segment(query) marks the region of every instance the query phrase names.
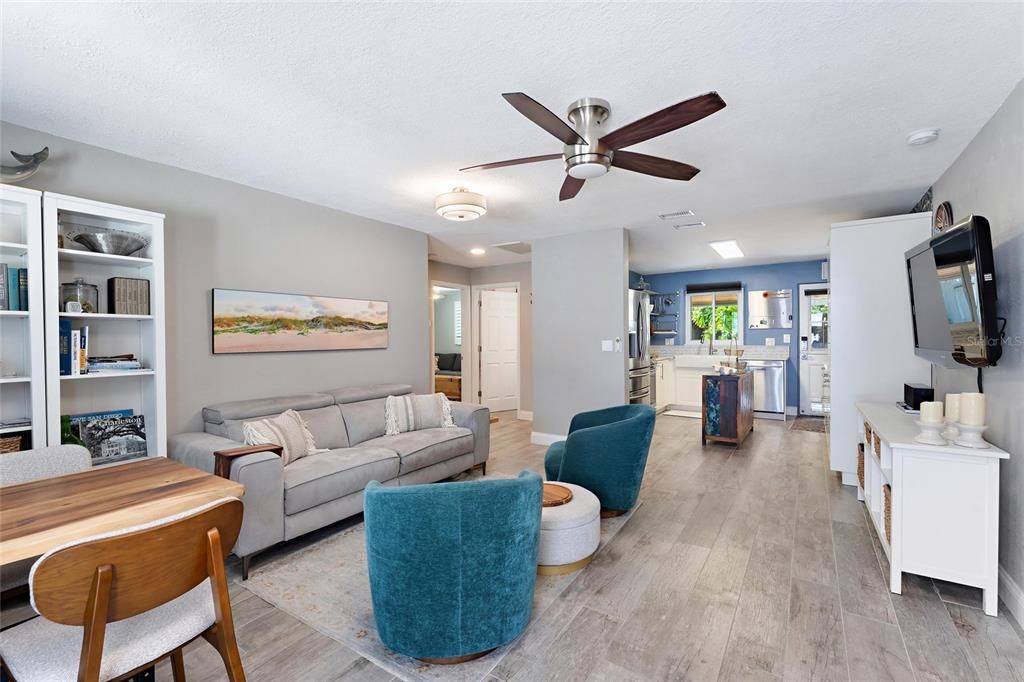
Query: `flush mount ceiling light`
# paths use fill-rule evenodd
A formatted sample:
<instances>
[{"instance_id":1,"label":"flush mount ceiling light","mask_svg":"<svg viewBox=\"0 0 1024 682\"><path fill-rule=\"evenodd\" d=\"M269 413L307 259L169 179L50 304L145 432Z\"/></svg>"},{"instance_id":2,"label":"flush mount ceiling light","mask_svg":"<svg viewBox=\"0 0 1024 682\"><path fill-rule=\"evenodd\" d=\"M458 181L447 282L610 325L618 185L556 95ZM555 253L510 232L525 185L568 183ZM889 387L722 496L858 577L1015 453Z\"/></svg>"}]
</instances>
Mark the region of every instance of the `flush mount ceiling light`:
<instances>
[{"instance_id":1,"label":"flush mount ceiling light","mask_svg":"<svg viewBox=\"0 0 1024 682\"><path fill-rule=\"evenodd\" d=\"M686 223L676 224L672 226L676 231L694 228L706 227L706 223L702 221L691 223Z\"/></svg>"},{"instance_id":2,"label":"flush mount ceiling light","mask_svg":"<svg viewBox=\"0 0 1024 682\"><path fill-rule=\"evenodd\" d=\"M906 139L907 144L911 146L919 146L933 142L938 139L941 129L937 128L927 128L914 131L909 134Z\"/></svg>"},{"instance_id":3,"label":"flush mount ceiling light","mask_svg":"<svg viewBox=\"0 0 1024 682\"><path fill-rule=\"evenodd\" d=\"M474 220L484 215L487 210L487 201L483 195L469 191L462 187L456 187L450 192L439 195L435 201L435 209L438 215L446 219L454 221L467 221Z\"/></svg>"},{"instance_id":4,"label":"flush mount ceiling light","mask_svg":"<svg viewBox=\"0 0 1024 682\"><path fill-rule=\"evenodd\" d=\"M480 256L485 255L486 251L484 248L477 247L470 249L470 254L476 256Z\"/></svg>"},{"instance_id":5,"label":"flush mount ceiling light","mask_svg":"<svg viewBox=\"0 0 1024 682\"><path fill-rule=\"evenodd\" d=\"M726 240L722 241L709 242L709 246L715 250L723 259L730 259L741 258L745 256L735 240Z\"/></svg>"}]
</instances>

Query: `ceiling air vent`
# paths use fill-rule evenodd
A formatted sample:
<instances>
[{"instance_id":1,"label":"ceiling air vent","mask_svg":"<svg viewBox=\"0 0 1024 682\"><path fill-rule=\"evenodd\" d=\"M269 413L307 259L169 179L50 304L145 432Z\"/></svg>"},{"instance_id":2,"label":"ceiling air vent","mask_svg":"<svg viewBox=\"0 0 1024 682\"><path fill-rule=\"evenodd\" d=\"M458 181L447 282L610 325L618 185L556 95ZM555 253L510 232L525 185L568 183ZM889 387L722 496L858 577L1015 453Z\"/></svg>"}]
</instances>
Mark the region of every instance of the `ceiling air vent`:
<instances>
[{"instance_id":1,"label":"ceiling air vent","mask_svg":"<svg viewBox=\"0 0 1024 682\"><path fill-rule=\"evenodd\" d=\"M688 216L693 216L694 212L691 210L681 210L673 212L660 214L658 216L659 220L667 221L671 221Z\"/></svg>"},{"instance_id":2,"label":"ceiling air vent","mask_svg":"<svg viewBox=\"0 0 1024 682\"><path fill-rule=\"evenodd\" d=\"M521 241L513 241L504 243L494 244L493 247L498 248L520 255L528 254L531 252L531 248L529 244Z\"/></svg>"}]
</instances>

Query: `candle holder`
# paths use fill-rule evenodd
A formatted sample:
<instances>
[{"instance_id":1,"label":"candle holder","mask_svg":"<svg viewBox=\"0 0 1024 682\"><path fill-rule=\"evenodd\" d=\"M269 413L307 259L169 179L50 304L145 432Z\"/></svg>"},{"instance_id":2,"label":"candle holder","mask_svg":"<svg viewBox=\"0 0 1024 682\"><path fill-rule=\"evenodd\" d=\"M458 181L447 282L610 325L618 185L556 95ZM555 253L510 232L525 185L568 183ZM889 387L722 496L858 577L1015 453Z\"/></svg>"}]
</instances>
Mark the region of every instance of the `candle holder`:
<instances>
[{"instance_id":1,"label":"candle holder","mask_svg":"<svg viewBox=\"0 0 1024 682\"><path fill-rule=\"evenodd\" d=\"M965 447L977 449L985 449L990 447L990 444L983 440L982 434L987 427L986 425L969 425L962 423L958 424L959 436L954 442L958 445Z\"/></svg>"},{"instance_id":2,"label":"candle holder","mask_svg":"<svg viewBox=\"0 0 1024 682\"><path fill-rule=\"evenodd\" d=\"M943 428L943 423L929 423L918 420L916 422L921 432L914 438L915 441L926 444L935 445L948 445L947 441L940 433Z\"/></svg>"},{"instance_id":3,"label":"candle holder","mask_svg":"<svg viewBox=\"0 0 1024 682\"><path fill-rule=\"evenodd\" d=\"M950 441L955 442L959 436L959 430L957 421L946 418L945 421L945 427L941 434L942 437Z\"/></svg>"}]
</instances>

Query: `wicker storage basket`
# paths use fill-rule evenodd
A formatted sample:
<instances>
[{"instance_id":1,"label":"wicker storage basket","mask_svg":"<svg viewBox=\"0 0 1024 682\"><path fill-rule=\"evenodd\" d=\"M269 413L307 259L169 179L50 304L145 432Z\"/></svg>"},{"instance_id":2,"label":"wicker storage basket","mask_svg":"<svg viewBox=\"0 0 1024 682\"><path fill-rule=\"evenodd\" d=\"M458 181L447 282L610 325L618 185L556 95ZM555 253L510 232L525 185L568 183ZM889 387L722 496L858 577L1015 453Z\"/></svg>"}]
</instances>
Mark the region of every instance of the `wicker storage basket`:
<instances>
[{"instance_id":1,"label":"wicker storage basket","mask_svg":"<svg viewBox=\"0 0 1024 682\"><path fill-rule=\"evenodd\" d=\"M857 476L860 488L865 490L865 453L863 444L858 444L857 461Z\"/></svg>"},{"instance_id":2,"label":"wicker storage basket","mask_svg":"<svg viewBox=\"0 0 1024 682\"><path fill-rule=\"evenodd\" d=\"M892 510L892 493L891 486L887 484L883 485L884 499L884 524L886 540L889 544L892 541L891 536L892 532L891 528Z\"/></svg>"},{"instance_id":3,"label":"wicker storage basket","mask_svg":"<svg viewBox=\"0 0 1024 682\"><path fill-rule=\"evenodd\" d=\"M879 436L876 431L873 435L873 440L874 452L876 457L881 458L881 441Z\"/></svg>"},{"instance_id":4,"label":"wicker storage basket","mask_svg":"<svg viewBox=\"0 0 1024 682\"><path fill-rule=\"evenodd\" d=\"M18 452L21 446L21 435L16 435L12 436L8 436L0 437L0 454L4 454Z\"/></svg>"}]
</instances>

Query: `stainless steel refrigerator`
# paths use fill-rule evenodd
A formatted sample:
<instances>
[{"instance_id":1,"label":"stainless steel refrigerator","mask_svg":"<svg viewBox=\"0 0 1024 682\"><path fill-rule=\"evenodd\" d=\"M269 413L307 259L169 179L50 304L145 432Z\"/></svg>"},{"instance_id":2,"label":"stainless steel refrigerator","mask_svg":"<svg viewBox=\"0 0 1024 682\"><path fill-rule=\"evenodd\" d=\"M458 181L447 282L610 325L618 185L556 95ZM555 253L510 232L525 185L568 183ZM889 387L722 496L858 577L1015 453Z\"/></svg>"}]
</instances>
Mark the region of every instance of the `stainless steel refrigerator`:
<instances>
[{"instance_id":1,"label":"stainless steel refrigerator","mask_svg":"<svg viewBox=\"0 0 1024 682\"><path fill-rule=\"evenodd\" d=\"M627 372L628 403L651 404L651 365L649 349L650 341L650 300L648 292L630 289L628 293L628 344L629 360Z\"/></svg>"}]
</instances>

